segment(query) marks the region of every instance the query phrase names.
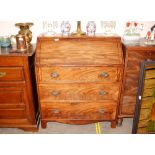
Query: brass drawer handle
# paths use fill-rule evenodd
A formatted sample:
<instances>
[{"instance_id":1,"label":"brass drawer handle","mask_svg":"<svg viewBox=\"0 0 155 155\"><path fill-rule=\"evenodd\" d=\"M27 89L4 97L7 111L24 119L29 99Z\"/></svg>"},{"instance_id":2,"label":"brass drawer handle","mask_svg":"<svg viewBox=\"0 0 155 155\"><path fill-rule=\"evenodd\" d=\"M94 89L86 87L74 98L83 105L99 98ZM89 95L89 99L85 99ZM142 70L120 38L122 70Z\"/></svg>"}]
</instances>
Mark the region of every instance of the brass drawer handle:
<instances>
[{"instance_id":1,"label":"brass drawer handle","mask_svg":"<svg viewBox=\"0 0 155 155\"><path fill-rule=\"evenodd\" d=\"M0 77L2 77L6 76L6 72L0 72Z\"/></svg>"},{"instance_id":2,"label":"brass drawer handle","mask_svg":"<svg viewBox=\"0 0 155 155\"><path fill-rule=\"evenodd\" d=\"M106 95L108 93L102 90L100 92L99 90L99 95L102 96Z\"/></svg>"},{"instance_id":3,"label":"brass drawer handle","mask_svg":"<svg viewBox=\"0 0 155 155\"><path fill-rule=\"evenodd\" d=\"M55 114L61 113L60 112L60 110L58 109L54 109L51 111Z\"/></svg>"},{"instance_id":4,"label":"brass drawer handle","mask_svg":"<svg viewBox=\"0 0 155 155\"><path fill-rule=\"evenodd\" d=\"M102 78L105 78L109 76L109 74L105 72L102 72L98 75Z\"/></svg>"},{"instance_id":5,"label":"brass drawer handle","mask_svg":"<svg viewBox=\"0 0 155 155\"><path fill-rule=\"evenodd\" d=\"M51 73L51 77L54 78L60 77L58 76L60 75L56 72L52 72L54 73Z\"/></svg>"},{"instance_id":6,"label":"brass drawer handle","mask_svg":"<svg viewBox=\"0 0 155 155\"><path fill-rule=\"evenodd\" d=\"M59 96L60 95L60 91L52 91L52 95L55 96Z\"/></svg>"},{"instance_id":7,"label":"brass drawer handle","mask_svg":"<svg viewBox=\"0 0 155 155\"><path fill-rule=\"evenodd\" d=\"M100 114L104 114L105 112L106 111L102 108L98 109L98 111Z\"/></svg>"}]
</instances>

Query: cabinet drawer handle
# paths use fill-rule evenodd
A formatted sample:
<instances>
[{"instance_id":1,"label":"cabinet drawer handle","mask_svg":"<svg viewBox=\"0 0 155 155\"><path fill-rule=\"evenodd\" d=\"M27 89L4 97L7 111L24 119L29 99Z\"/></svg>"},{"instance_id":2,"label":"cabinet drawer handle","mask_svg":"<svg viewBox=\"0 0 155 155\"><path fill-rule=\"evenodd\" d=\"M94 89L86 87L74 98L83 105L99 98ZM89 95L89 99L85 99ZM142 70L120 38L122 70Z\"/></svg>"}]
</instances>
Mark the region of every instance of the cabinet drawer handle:
<instances>
[{"instance_id":1,"label":"cabinet drawer handle","mask_svg":"<svg viewBox=\"0 0 155 155\"><path fill-rule=\"evenodd\" d=\"M102 108L98 109L98 111L100 114L104 114L105 112L106 111Z\"/></svg>"},{"instance_id":2,"label":"cabinet drawer handle","mask_svg":"<svg viewBox=\"0 0 155 155\"><path fill-rule=\"evenodd\" d=\"M98 75L102 78L105 78L109 76L109 74L105 72L102 72Z\"/></svg>"},{"instance_id":3,"label":"cabinet drawer handle","mask_svg":"<svg viewBox=\"0 0 155 155\"><path fill-rule=\"evenodd\" d=\"M58 91L52 91L52 95L55 96L59 96L60 94L60 92Z\"/></svg>"},{"instance_id":4,"label":"cabinet drawer handle","mask_svg":"<svg viewBox=\"0 0 155 155\"><path fill-rule=\"evenodd\" d=\"M60 77L58 76L60 75L56 72L52 72L54 73L51 73L51 77L54 78Z\"/></svg>"},{"instance_id":5,"label":"cabinet drawer handle","mask_svg":"<svg viewBox=\"0 0 155 155\"><path fill-rule=\"evenodd\" d=\"M2 77L6 76L6 72L0 72L0 77Z\"/></svg>"},{"instance_id":6,"label":"cabinet drawer handle","mask_svg":"<svg viewBox=\"0 0 155 155\"><path fill-rule=\"evenodd\" d=\"M51 111L55 114L61 113L60 112L60 110L58 109L54 109Z\"/></svg>"},{"instance_id":7,"label":"cabinet drawer handle","mask_svg":"<svg viewBox=\"0 0 155 155\"><path fill-rule=\"evenodd\" d=\"M99 90L99 95L102 96L106 95L108 93L102 90L100 92Z\"/></svg>"}]
</instances>

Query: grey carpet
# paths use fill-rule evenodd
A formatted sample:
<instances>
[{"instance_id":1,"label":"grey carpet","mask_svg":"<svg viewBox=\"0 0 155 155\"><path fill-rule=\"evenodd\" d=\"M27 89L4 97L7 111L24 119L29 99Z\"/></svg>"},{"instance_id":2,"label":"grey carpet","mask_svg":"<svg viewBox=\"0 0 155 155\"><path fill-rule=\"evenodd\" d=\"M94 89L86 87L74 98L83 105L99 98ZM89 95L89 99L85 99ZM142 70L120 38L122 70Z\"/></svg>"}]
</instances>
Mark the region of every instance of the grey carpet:
<instances>
[{"instance_id":1,"label":"grey carpet","mask_svg":"<svg viewBox=\"0 0 155 155\"><path fill-rule=\"evenodd\" d=\"M46 129L42 129L40 125L39 127L39 131L37 132L30 132L24 131L20 129L14 128L0 128L0 134L32 134L30 133L39 134L96 134L96 131L95 124L83 125L73 125L58 123L53 122L49 122ZM102 134L130 134L132 130L132 127L133 119L129 118L125 118L121 127L111 128L109 122L100 122L100 123Z\"/></svg>"}]
</instances>

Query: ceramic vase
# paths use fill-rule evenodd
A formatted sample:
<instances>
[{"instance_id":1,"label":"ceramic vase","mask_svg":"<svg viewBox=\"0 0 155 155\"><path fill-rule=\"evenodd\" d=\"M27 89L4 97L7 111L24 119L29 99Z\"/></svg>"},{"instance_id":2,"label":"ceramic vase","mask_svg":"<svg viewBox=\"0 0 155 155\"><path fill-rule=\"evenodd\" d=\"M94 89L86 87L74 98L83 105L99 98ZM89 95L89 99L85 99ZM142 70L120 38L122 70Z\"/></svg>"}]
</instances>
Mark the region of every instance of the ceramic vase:
<instances>
[{"instance_id":1,"label":"ceramic vase","mask_svg":"<svg viewBox=\"0 0 155 155\"><path fill-rule=\"evenodd\" d=\"M88 37L89 36L94 36L96 31L96 25L94 21L89 21L87 24L86 29Z\"/></svg>"},{"instance_id":2,"label":"ceramic vase","mask_svg":"<svg viewBox=\"0 0 155 155\"><path fill-rule=\"evenodd\" d=\"M61 29L62 35L68 36L70 32L71 26L69 22L70 21L63 21L61 24Z\"/></svg>"}]
</instances>

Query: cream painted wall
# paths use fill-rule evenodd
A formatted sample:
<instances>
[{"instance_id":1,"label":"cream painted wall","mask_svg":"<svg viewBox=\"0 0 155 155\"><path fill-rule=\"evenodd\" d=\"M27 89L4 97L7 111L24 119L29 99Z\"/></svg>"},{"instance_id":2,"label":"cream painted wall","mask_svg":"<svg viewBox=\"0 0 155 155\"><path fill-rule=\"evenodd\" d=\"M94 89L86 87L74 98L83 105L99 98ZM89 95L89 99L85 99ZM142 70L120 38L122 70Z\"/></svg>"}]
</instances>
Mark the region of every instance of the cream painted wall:
<instances>
[{"instance_id":1,"label":"cream painted wall","mask_svg":"<svg viewBox=\"0 0 155 155\"><path fill-rule=\"evenodd\" d=\"M17 34L19 30L18 28L14 26L15 24L16 23L20 21L0 21L0 36L7 35ZM27 21L29 22L33 22L34 24L35 25L31 27L31 31L33 32L33 38L32 42L35 43L38 35L40 35L43 31L43 21ZM125 25L126 21L116 21L116 33L121 36L123 36ZM155 21L140 21L139 23L145 24L144 25L144 27L142 33L141 31L141 36L143 37L145 36L147 31L151 26L155 24ZM100 21L95 21L97 26L96 33L102 33L102 30L100 25ZM75 31L76 29L76 21L70 21L71 27L71 32ZM86 31L86 25L88 21L82 21L82 30L85 31ZM55 31L58 33L60 33L60 27L61 21L58 21L58 25L59 25L57 30ZM20 22L22 22L21 20Z\"/></svg>"}]
</instances>

